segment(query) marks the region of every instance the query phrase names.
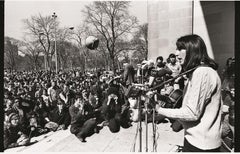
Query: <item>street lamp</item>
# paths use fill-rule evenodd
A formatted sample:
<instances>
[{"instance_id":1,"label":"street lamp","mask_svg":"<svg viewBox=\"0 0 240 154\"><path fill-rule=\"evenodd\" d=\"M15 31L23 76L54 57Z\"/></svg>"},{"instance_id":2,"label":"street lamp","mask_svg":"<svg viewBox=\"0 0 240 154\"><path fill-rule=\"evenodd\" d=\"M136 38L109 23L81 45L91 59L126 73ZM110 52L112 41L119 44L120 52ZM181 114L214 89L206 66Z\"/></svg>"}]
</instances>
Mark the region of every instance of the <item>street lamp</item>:
<instances>
[{"instance_id":1,"label":"street lamp","mask_svg":"<svg viewBox=\"0 0 240 154\"><path fill-rule=\"evenodd\" d=\"M54 12L52 16L54 19L54 25L55 33L54 31L55 35L55 59L56 71L56 75L58 71L58 60L57 62L58 58L57 60L57 54L56 41L56 20L57 16L55 12Z\"/></svg>"},{"instance_id":2,"label":"street lamp","mask_svg":"<svg viewBox=\"0 0 240 154\"><path fill-rule=\"evenodd\" d=\"M44 54L44 67L46 72L47 70L47 62L46 57L47 59L46 54ZM42 39L40 37L45 34L43 32L39 32L39 39Z\"/></svg>"}]
</instances>

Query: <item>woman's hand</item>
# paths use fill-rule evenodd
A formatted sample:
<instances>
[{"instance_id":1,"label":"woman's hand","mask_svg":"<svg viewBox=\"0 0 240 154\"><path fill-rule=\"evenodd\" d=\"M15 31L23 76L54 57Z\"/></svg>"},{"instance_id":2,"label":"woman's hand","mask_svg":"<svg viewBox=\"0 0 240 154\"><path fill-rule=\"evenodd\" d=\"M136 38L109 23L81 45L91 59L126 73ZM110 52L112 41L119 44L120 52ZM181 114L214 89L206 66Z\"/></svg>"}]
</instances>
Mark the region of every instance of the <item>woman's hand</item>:
<instances>
[{"instance_id":1,"label":"woman's hand","mask_svg":"<svg viewBox=\"0 0 240 154\"><path fill-rule=\"evenodd\" d=\"M116 104L118 104L118 100L117 102L118 98L119 97L115 97L113 98Z\"/></svg>"},{"instance_id":2,"label":"woman's hand","mask_svg":"<svg viewBox=\"0 0 240 154\"><path fill-rule=\"evenodd\" d=\"M110 94L108 97L107 105L109 105L112 98L112 96Z\"/></svg>"}]
</instances>

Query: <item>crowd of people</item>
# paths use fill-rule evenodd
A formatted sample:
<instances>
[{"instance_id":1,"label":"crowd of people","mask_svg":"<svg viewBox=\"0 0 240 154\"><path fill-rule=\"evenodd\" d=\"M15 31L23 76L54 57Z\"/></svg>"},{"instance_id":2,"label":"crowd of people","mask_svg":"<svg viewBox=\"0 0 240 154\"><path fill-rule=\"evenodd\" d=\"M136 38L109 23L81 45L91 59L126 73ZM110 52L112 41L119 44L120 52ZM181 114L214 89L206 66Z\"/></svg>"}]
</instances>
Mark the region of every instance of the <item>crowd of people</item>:
<instances>
[{"instance_id":1,"label":"crowd of people","mask_svg":"<svg viewBox=\"0 0 240 154\"><path fill-rule=\"evenodd\" d=\"M78 139L84 142L86 137L98 132L104 126L109 126L110 131L117 132L120 130L120 126L127 128L131 126L128 120L128 115L122 107L125 103L124 97L119 86L117 85L111 85L110 80L116 76L107 72L100 71L94 74L89 72L84 74L78 70L63 72L65 71L61 71L57 74L53 72L45 72L41 71L37 72L30 71L18 72L19 71L10 72L5 69L4 80L4 109L5 113L4 130L4 147L5 149L22 145L27 145L32 137L46 133L50 131L65 130L70 126L70 132L78 137Z\"/></svg>"},{"instance_id":2,"label":"crowd of people","mask_svg":"<svg viewBox=\"0 0 240 154\"><path fill-rule=\"evenodd\" d=\"M83 73L79 70L63 71L59 71L58 74L50 71L46 72L42 71L11 71L5 70L4 75L4 109L5 113L4 130L4 149L29 144L31 137L38 136L51 131L66 130L70 127L70 132L76 136L80 141L85 142L87 137L99 132L106 125L112 133L120 132L120 128L128 128L132 126L135 117L140 117L135 115L133 111L138 109L136 98L132 97L126 97L126 92L134 83L141 83L150 88L154 87L166 81L170 81L165 84L160 86L155 89L157 94L152 97L154 102L166 108L180 108L181 106L183 91L189 77L185 75L178 77L183 71L181 64L181 60L178 56L178 53L175 54L171 53L168 58L164 60L162 56L157 57L155 62L151 60L144 61L135 68L129 64L125 64L123 70L116 74L110 74L101 70L94 72ZM234 58L228 58L226 67L222 74L222 98L224 102L222 115L223 127L222 140L233 139L234 115ZM148 121L152 122L151 114L156 114L155 122L161 122L168 117L148 111L144 111L150 115ZM174 131L179 131L184 128L177 120L169 119L172 124L171 126ZM232 148L233 144L228 142L228 147Z\"/></svg>"}]
</instances>

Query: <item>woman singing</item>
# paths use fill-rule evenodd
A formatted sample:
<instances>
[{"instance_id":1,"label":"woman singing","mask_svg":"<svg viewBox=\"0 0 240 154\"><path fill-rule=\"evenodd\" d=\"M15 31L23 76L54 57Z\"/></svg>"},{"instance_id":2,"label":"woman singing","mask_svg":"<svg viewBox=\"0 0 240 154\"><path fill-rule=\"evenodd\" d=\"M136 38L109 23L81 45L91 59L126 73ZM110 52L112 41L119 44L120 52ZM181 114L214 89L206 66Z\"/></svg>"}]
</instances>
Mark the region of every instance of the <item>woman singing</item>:
<instances>
[{"instance_id":1,"label":"woman singing","mask_svg":"<svg viewBox=\"0 0 240 154\"><path fill-rule=\"evenodd\" d=\"M197 35L189 35L179 38L176 43L177 51L176 55L178 59L181 63L185 71L195 68L197 68L188 75L189 80L185 88L184 96L183 100L182 107L178 109L173 109L163 108L158 105L156 109L158 113L167 117L179 120L182 124L184 128L185 132L184 137L184 143L183 152L217 152L220 150L221 142L221 110L222 106L221 93L221 81L219 76L216 71L218 66L212 59L208 56L206 46L202 38Z\"/></svg>"}]
</instances>

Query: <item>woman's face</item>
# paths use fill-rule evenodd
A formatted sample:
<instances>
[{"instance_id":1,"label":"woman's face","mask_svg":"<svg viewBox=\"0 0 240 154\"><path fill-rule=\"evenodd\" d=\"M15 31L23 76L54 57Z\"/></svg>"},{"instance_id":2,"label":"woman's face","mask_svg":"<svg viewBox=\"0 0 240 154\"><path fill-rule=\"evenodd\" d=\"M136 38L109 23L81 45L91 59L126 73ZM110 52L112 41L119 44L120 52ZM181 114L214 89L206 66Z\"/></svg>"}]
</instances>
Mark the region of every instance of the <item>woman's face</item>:
<instances>
[{"instance_id":1,"label":"woman's face","mask_svg":"<svg viewBox=\"0 0 240 154\"><path fill-rule=\"evenodd\" d=\"M13 126L17 126L19 122L19 118L16 116L14 116L11 120L11 125Z\"/></svg>"},{"instance_id":2,"label":"woman's face","mask_svg":"<svg viewBox=\"0 0 240 154\"><path fill-rule=\"evenodd\" d=\"M180 49L182 50L176 50L176 54L175 54L178 62L182 65L184 63L186 55L186 50L184 49Z\"/></svg>"},{"instance_id":3,"label":"woman's face","mask_svg":"<svg viewBox=\"0 0 240 154\"><path fill-rule=\"evenodd\" d=\"M37 121L36 117L33 117L29 119L29 124L30 126L34 126L37 127Z\"/></svg>"}]
</instances>

